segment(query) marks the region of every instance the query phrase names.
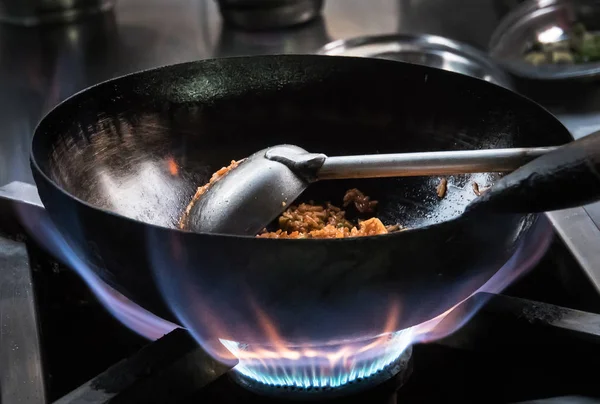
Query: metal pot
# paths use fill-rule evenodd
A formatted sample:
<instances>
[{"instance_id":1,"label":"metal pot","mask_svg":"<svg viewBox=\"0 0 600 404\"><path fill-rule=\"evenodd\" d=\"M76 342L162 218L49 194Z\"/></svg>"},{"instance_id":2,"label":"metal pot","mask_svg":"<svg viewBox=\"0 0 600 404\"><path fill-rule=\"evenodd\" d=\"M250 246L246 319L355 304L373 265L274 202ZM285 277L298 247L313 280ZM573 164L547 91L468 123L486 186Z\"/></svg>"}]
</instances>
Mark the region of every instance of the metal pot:
<instances>
[{"instance_id":1,"label":"metal pot","mask_svg":"<svg viewBox=\"0 0 600 404\"><path fill-rule=\"evenodd\" d=\"M275 29L298 25L312 20L316 17L320 15L324 1L322 0L218 0L220 11L225 22L242 29L253 30L260 30Z\"/></svg>"},{"instance_id":2,"label":"metal pot","mask_svg":"<svg viewBox=\"0 0 600 404\"><path fill-rule=\"evenodd\" d=\"M115 0L0 0L0 21L25 26L33 26L48 23L68 22L73 21L81 17L109 10L114 7Z\"/></svg>"}]
</instances>

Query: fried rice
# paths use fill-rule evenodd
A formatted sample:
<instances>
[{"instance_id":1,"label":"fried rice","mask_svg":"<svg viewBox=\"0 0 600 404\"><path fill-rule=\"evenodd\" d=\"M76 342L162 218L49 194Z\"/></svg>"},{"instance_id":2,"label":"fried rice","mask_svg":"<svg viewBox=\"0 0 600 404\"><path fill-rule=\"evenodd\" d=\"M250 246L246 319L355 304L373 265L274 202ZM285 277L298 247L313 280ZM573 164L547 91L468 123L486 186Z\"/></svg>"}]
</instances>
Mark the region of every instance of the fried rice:
<instances>
[{"instance_id":1,"label":"fried rice","mask_svg":"<svg viewBox=\"0 0 600 404\"><path fill-rule=\"evenodd\" d=\"M321 205L311 202L291 206L278 218L277 223L278 229L274 231L263 230L257 237L268 238L304 239L309 238L339 238L369 236L384 234L399 230L399 226L385 226L380 219L373 217L366 220L359 220L356 225L346 218L346 212L340 208L330 203ZM357 211L361 213L372 213L378 202L374 201L357 189L350 189L345 193L342 206L346 207L353 203Z\"/></svg>"}]
</instances>

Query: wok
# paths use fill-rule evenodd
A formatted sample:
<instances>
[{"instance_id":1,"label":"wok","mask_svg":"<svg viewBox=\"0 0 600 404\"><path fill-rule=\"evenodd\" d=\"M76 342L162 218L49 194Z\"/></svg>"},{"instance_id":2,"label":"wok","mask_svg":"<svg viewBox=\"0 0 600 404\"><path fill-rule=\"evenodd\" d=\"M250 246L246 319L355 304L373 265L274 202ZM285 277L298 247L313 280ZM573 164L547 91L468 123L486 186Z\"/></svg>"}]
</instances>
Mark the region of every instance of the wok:
<instances>
[{"instance_id":1,"label":"wok","mask_svg":"<svg viewBox=\"0 0 600 404\"><path fill-rule=\"evenodd\" d=\"M494 173L452 176L447 197L438 199L435 188L440 178L423 177L334 181L313 184L300 199L339 202L347 189L356 187L379 202L378 216L386 223L399 222L415 230L368 238L316 240L282 240L212 234L199 234L178 230L178 222L198 186L208 181L214 170L271 145L287 143L332 155L494 148L557 146L573 140L567 130L544 108L504 88L473 78L431 68L391 61L325 56L261 56L198 61L141 72L96 85L64 101L40 122L33 139L31 163L39 194L54 223L76 253L107 283L151 312L189 327L202 338L220 324L232 340L252 339L247 326L268 319L278 326L279 335L287 340L326 339L379 333L390 315L390 301L397 305L392 328L405 328L441 314L482 286L511 256L531 230L538 216L530 213L490 213L460 216L462 211L476 196L470 186L475 180L482 189L500 177ZM561 190L566 193L582 185L574 177L571 186ZM546 207L542 200L535 208L540 211Z\"/></svg>"}]
</instances>

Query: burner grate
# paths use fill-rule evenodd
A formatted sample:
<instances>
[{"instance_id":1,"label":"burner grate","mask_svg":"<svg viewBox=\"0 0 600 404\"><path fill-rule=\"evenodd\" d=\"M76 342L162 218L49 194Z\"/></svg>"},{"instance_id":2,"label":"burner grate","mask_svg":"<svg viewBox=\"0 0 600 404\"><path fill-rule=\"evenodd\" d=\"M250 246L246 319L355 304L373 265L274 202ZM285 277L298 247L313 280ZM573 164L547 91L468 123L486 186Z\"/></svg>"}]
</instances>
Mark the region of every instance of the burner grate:
<instances>
[{"instance_id":1,"label":"burner grate","mask_svg":"<svg viewBox=\"0 0 600 404\"><path fill-rule=\"evenodd\" d=\"M75 404L140 403L151 404L180 402L227 372L231 368L217 362L198 346L197 342L184 329L177 329L162 338L147 345L131 357L118 363L57 401L53 404Z\"/></svg>"}]
</instances>

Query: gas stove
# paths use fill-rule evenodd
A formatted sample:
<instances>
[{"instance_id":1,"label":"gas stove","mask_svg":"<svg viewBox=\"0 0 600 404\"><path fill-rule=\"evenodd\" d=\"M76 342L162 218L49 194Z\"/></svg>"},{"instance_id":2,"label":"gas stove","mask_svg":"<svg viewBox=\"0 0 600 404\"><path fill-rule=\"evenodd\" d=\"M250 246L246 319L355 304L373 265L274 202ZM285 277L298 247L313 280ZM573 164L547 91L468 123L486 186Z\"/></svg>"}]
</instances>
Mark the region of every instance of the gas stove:
<instances>
[{"instance_id":1,"label":"gas stove","mask_svg":"<svg viewBox=\"0 0 600 404\"><path fill-rule=\"evenodd\" d=\"M501 16L492 10L511 7L520 1L462 0L461 8L451 1L391 1L327 0L324 17L300 29L252 35L219 25L217 2L166 0L124 0L117 2L117 12L90 24L55 26L50 30L23 30L2 26L0 72L4 86L1 94L0 179L0 403L217 403L319 401L353 403L471 402L538 403L583 403L600 402L594 366L600 349L600 245L600 204L549 214L554 230L542 260L500 292L481 291L460 305L446 321L464 320L456 332L430 342L398 346L373 369L363 365L353 376L348 372L328 383L341 385L330 389L292 387L299 379L288 381L286 374L234 370L210 357L186 331L153 319L106 287L64 265L24 233L15 217L14 204L38 209L34 187L24 199L3 184L16 180L32 181L28 166L29 138L41 113L76 91L115 76L162 65L214 56L232 56L262 53L311 53L333 40L396 32L429 33L459 40L484 49ZM542 82L530 95L557 115L577 138L598 129L599 104L597 86L576 87L568 95ZM120 323L125 320L136 332ZM231 349L247 348L236 344Z\"/></svg>"},{"instance_id":2,"label":"gas stove","mask_svg":"<svg viewBox=\"0 0 600 404\"><path fill-rule=\"evenodd\" d=\"M506 284L476 293L445 316L436 320L435 330L453 330L435 338L406 341L407 329L377 338L377 351L369 351L374 341L343 343L343 348L354 346L356 352L378 352L374 355L355 355L342 366L317 366L320 356L302 351L304 356L313 358L300 366L288 355L288 362L270 363L263 357L253 362L252 348L224 340L220 342L240 359L235 363L222 364L214 359L184 330L141 311L107 286L90 288L90 281L58 262L22 231L14 217L14 207L23 205L40 210L34 197L28 202L10 200L6 186L0 194L1 228L0 249L0 331L0 370L0 386L1 402L47 403L235 403L253 401L265 403L292 402L370 403L453 402L600 402L600 391L593 371L588 370L600 357L600 296L589 276L567 245L545 219L538 229L545 243L540 247L539 240L522 249L522 263L532 259L537 263L525 272L519 272L516 281L503 275ZM328 354L340 352L340 346L326 346ZM33 196L36 189L27 187Z\"/></svg>"}]
</instances>

